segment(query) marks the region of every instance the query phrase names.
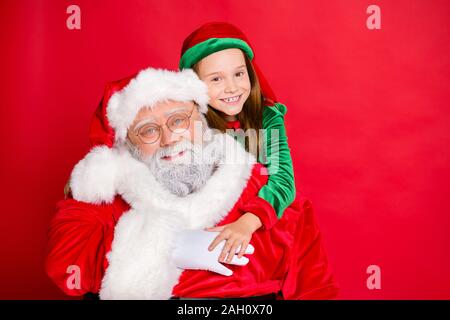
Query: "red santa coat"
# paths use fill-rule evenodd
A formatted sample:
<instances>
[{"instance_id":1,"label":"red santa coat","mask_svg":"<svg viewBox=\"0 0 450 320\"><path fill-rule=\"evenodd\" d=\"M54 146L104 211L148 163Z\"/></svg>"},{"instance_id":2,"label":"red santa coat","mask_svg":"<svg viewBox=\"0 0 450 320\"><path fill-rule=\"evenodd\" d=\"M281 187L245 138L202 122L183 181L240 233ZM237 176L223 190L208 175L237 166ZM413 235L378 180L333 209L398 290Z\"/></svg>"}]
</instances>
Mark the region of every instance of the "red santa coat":
<instances>
[{"instance_id":1,"label":"red santa coat","mask_svg":"<svg viewBox=\"0 0 450 320\"><path fill-rule=\"evenodd\" d=\"M226 224L236 220L242 213L251 212L260 217L264 226L254 233L251 242L256 249L247 266L227 266L234 271L233 276L227 277L207 271L187 270L180 274L172 274L171 279L165 282L177 284L162 296L170 295L185 297L245 297L280 292L285 299L325 299L334 297L337 293L337 286L330 269L322 244L320 232L314 218L311 202L306 199L297 199L285 212L278 222L272 206L256 195L260 189L268 180L261 165L253 162L224 173L214 178L220 187L208 186L209 195L196 203L197 207L191 214L204 209L204 216L211 207L217 211L213 219L205 219L202 224L191 224L193 228ZM129 230L122 228L126 221L139 216L140 212L134 212L129 203L137 205L136 195L128 189L118 190L130 180L126 174L117 188L109 186L100 191L93 191L92 184L85 182L71 185L76 199L63 200L58 203L56 215L51 222L48 234L48 249L46 259L46 271L50 278L68 295L76 296L91 292L105 292L105 297L110 298L109 293L120 290L123 286L112 284L112 280L128 276L148 267L149 260L141 265L124 255L140 245L122 246L127 233L132 236ZM124 80L108 85L103 99L96 113L91 129L91 139L94 145L111 145L115 134L108 125L104 123L107 103L112 94L124 86L130 80ZM93 169L96 174L104 170L102 183L107 184L121 180L111 178L115 170L108 167L109 159L100 157L97 166ZM158 194L152 188L151 193L156 201L170 209L171 201L176 206L176 198L160 200ZM80 273L80 286L74 285L70 266L77 266ZM135 287L148 278L141 278L124 281L126 285L133 280L137 283L127 293L146 289ZM86 166L78 164L78 178ZM227 197L227 185L232 190L227 202L222 199ZM134 268L138 265L134 272L123 273L125 269ZM165 277L164 266L161 265L160 277ZM233 179L233 173L240 170L242 174ZM137 252L132 259L139 259L142 253ZM114 295L120 298L129 296ZM138 295L131 298L142 298ZM92 173L84 176L91 177Z\"/></svg>"}]
</instances>

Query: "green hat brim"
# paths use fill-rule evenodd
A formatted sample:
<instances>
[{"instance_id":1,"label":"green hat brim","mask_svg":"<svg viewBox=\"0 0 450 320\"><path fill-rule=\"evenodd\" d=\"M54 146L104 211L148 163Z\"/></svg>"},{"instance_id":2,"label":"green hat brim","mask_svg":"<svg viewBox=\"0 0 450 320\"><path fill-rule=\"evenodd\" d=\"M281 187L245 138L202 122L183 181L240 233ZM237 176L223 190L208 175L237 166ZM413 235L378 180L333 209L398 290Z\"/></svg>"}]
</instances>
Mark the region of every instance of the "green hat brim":
<instances>
[{"instance_id":1,"label":"green hat brim","mask_svg":"<svg viewBox=\"0 0 450 320\"><path fill-rule=\"evenodd\" d=\"M209 39L197 44L186 51L181 58L179 64L179 69L181 70L186 68L190 68L202 59L211 54L225 49L234 48L242 49L251 61L255 55L249 45L244 41L239 39L233 38L211 38Z\"/></svg>"}]
</instances>

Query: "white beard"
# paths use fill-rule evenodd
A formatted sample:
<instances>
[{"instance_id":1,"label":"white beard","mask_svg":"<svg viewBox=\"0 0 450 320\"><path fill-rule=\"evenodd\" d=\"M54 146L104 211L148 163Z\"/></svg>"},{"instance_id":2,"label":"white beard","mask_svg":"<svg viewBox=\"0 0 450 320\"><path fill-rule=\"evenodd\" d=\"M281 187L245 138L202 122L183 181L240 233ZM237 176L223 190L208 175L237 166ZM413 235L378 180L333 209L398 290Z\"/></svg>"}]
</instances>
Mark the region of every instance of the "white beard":
<instances>
[{"instance_id":1,"label":"white beard","mask_svg":"<svg viewBox=\"0 0 450 320\"><path fill-rule=\"evenodd\" d=\"M149 156L145 156L134 146L129 146L131 154L136 158L146 164L155 178L161 185L174 194L180 197L184 197L198 190L206 183L213 173L221 158L220 154L214 144L194 144L187 140L184 140L172 146L159 149L154 155ZM170 161L163 160L162 157L177 154L182 151L184 154Z\"/></svg>"}]
</instances>

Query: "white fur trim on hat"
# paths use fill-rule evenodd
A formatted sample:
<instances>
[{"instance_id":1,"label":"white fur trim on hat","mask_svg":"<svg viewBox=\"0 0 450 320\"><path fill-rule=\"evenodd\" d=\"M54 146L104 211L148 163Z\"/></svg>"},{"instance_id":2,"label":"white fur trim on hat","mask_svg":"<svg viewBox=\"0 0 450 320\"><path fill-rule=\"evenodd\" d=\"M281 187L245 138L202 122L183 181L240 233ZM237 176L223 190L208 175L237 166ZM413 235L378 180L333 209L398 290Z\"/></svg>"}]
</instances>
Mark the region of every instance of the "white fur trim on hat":
<instances>
[{"instance_id":1,"label":"white fur trim on hat","mask_svg":"<svg viewBox=\"0 0 450 320\"><path fill-rule=\"evenodd\" d=\"M205 83L201 81L192 69L185 69L181 71L173 71L161 69L147 68L139 73L128 85L118 92L112 95L107 106L107 114L108 120L111 126L115 131L115 137L116 141L124 141L126 137L128 128L133 122L141 107L153 107L156 103L169 100L180 101L193 101L198 104L200 113L207 113L207 105L209 100L207 87Z\"/></svg>"}]
</instances>

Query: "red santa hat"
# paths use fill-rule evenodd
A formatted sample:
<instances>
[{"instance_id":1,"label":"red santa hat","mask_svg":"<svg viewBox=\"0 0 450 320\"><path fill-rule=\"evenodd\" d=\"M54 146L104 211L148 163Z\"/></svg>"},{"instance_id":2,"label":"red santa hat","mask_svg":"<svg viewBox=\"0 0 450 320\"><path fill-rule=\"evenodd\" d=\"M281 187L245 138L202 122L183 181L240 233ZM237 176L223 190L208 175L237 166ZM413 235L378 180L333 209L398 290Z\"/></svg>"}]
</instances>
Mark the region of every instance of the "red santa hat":
<instances>
[{"instance_id":1,"label":"red santa hat","mask_svg":"<svg viewBox=\"0 0 450 320\"><path fill-rule=\"evenodd\" d=\"M184 40L181 52L181 56L179 64L180 69L190 68L202 59L211 54L225 49L234 48L241 49L247 56L250 60L259 80L262 94L266 104L271 105L277 100L273 91L255 62L253 47L243 32L233 25L225 22L211 22L203 25L194 31Z\"/></svg>"},{"instance_id":2,"label":"red santa hat","mask_svg":"<svg viewBox=\"0 0 450 320\"><path fill-rule=\"evenodd\" d=\"M92 146L104 145L111 147L116 143L125 141L128 129L133 122L140 109L144 107L152 108L156 103L169 100L180 101L192 101L196 103L201 113L207 113L207 104L209 99L207 87L190 68L180 71L173 71L160 69L148 68L134 75L121 80L109 83L106 87L103 98L95 113L91 123L90 132L90 138Z\"/></svg>"}]
</instances>

